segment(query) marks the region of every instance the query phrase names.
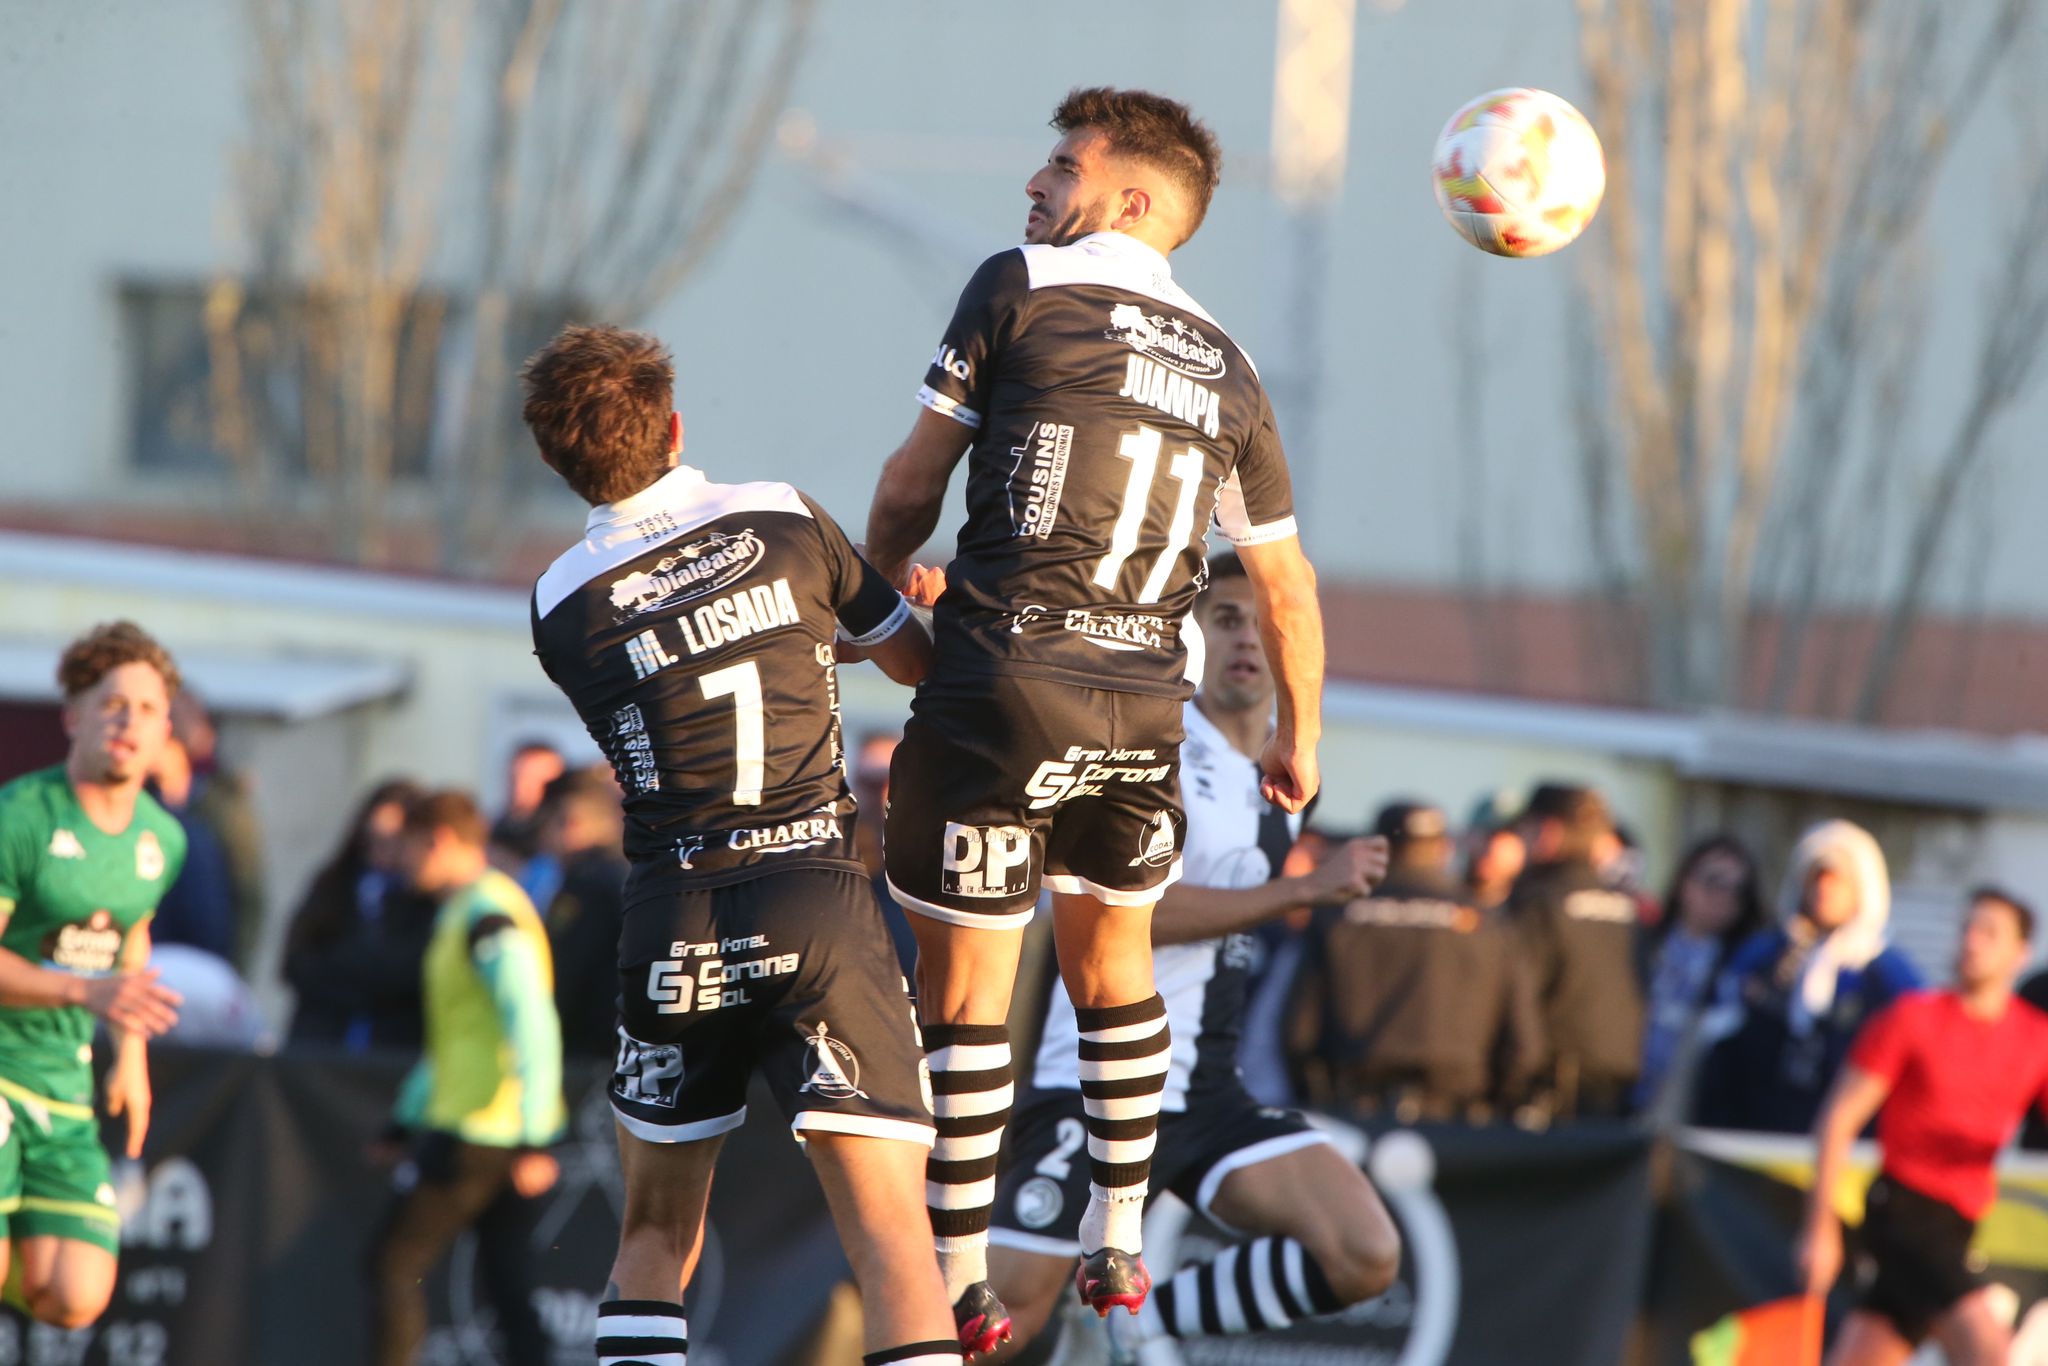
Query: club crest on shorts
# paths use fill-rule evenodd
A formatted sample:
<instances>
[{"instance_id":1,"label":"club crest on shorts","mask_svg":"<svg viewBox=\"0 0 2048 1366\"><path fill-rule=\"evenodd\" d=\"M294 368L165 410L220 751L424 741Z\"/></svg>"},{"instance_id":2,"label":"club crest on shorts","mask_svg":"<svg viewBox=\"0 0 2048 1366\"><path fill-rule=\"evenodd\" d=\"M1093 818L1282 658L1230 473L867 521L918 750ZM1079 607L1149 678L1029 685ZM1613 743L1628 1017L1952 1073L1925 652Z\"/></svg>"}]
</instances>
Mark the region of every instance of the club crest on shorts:
<instances>
[{"instance_id":1,"label":"club crest on shorts","mask_svg":"<svg viewBox=\"0 0 2048 1366\"><path fill-rule=\"evenodd\" d=\"M814 1033L807 1036L804 1066L808 1078L797 1089L830 1099L841 1100L855 1098L868 1099L867 1093L859 1088L859 1062L851 1046L829 1036L827 1024L821 1020Z\"/></svg>"},{"instance_id":2,"label":"club crest on shorts","mask_svg":"<svg viewBox=\"0 0 2048 1366\"><path fill-rule=\"evenodd\" d=\"M163 876L166 866L164 853L153 831L145 830L140 835L136 843L136 876L143 881L153 881Z\"/></svg>"},{"instance_id":3,"label":"club crest on shorts","mask_svg":"<svg viewBox=\"0 0 2048 1366\"><path fill-rule=\"evenodd\" d=\"M1021 1225L1029 1229L1042 1229L1052 1224L1060 1216L1064 1201L1063 1193L1058 1183L1044 1176L1035 1176L1019 1188L1014 1202L1016 1217Z\"/></svg>"},{"instance_id":4,"label":"club crest on shorts","mask_svg":"<svg viewBox=\"0 0 2048 1366\"><path fill-rule=\"evenodd\" d=\"M1176 834L1171 812L1161 811L1148 822L1142 841L1139 856L1131 861L1132 866L1162 867L1172 862L1175 854Z\"/></svg>"}]
</instances>

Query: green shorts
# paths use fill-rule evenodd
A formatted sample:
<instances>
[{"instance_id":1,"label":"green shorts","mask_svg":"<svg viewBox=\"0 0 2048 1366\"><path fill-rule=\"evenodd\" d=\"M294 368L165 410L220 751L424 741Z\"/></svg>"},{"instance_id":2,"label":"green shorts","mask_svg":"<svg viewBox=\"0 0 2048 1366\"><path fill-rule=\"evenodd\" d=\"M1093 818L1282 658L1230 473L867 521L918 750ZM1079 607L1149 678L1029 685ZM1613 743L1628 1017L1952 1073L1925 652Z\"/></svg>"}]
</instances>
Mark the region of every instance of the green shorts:
<instances>
[{"instance_id":1,"label":"green shorts","mask_svg":"<svg viewBox=\"0 0 2048 1366\"><path fill-rule=\"evenodd\" d=\"M0 1078L0 1178L0 1235L15 1240L45 1235L86 1242L118 1255L120 1222L110 1178L110 1162L100 1140L98 1120L89 1106L44 1099L16 1083Z\"/></svg>"}]
</instances>

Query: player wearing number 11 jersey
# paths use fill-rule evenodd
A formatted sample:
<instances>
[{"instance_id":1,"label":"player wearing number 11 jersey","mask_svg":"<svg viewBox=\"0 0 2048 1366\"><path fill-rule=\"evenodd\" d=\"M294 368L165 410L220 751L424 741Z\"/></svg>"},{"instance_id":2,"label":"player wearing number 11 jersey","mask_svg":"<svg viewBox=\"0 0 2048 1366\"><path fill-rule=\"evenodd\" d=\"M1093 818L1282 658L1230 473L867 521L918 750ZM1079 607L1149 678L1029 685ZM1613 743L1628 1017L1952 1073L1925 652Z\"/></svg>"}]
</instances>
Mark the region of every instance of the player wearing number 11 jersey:
<instances>
[{"instance_id":1,"label":"player wearing number 11 jersey","mask_svg":"<svg viewBox=\"0 0 2048 1366\"><path fill-rule=\"evenodd\" d=\"M920 939L919 1000L939 1104L928 1199L963 1344L985 1351L1008 1319L986 1287L985 1246L996 1159L1014 1088L1005 1021L1021 938L1043 885L1053 890L1061 974L1076 1009L1092 1175L1078 1287L1093 1307L1138 1309L1147 1290L1138 1233L1169 1049L1166 1012L1152 984L1150 909L1178 874L1184 822L1176 791L1186 653L1179 632L1197 591L1212 520L1237 547L1252 581L1279 688L1277 730L1260 763L1267 796L1295 812L1314 794L1323 644L1311 570L1301 553L1275 418L1249 358L1174 278L1166 256L1196 231L1218 179L1216 139L1182 104L1140 91L1074 90L1051 120L1063 137L1027 185L1026 245L989 258L970 279L918 392L926 411L884 469L869 518L868 548L876 568L900 581L909 556L935 530L950 472L967 457L967 516L935 615L935 659L892 767L886 847L887 874Z\"/></svg>"},{"instance_id":2,"label":"player wearing number 11 jersey","mask_svg":"<svg viewBox=\"0 0 2048 1366\"><path fill-rule=\"evenodd\" d=\"M923 675L930 647L907 602L865 562L820 507L784 483L718 484L675 460L682 444L669 356L653 338L612 328L569 328L525 367L525 416L545 460L592 506L583 537L537 581L532 607L536 655L606 752L625 795L629 873L620 949L620 1049L611 1091L626 1184L620 1246L596 1329L599 1366L686 1366L687 1336L678 1287L691 1279L718 1147L745 1119L750 1078L760 1076L811 1155L861 1289L870 1366L959 1366L920 1194L933 1123L915 1027L892 943L853 843L854 810L840 746L835 663L865 654L901 683Z\"/></svg>"}]
</instances>

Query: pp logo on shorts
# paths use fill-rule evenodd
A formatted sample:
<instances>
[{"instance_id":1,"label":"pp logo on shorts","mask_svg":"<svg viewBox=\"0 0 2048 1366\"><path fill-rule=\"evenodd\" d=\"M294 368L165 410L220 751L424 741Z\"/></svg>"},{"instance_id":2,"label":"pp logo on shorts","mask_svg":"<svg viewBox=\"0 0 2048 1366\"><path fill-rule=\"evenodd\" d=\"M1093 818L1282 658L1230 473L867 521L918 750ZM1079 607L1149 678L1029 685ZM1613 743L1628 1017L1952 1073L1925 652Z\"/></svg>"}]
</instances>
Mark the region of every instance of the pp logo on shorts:
<instances>
[{"instance_id":1,"label":"pp logo on shorts","mask_svg":"<svg viewBox=\"0 0 2048 1366\"><path fill-rule=\"evenodd\" d=\"M668 1108L675 1107L683 1075L682 1049L676 1044L648 1044L633 1038L622 1030L618 1031L621 1040L612 1089L623 1100Z\"/></svg>"},{"instance_id":2,"label":"pp logo on shorts","mask_svg":"<svg viewBox=\"0 0 2048 1366\"><path fill-rule=\"evenodd\" d=\"M1014 825L974 827L948 822L945 830L942 863L942 891L948 895L971 898L1008 898L1028 891L1032 840L1028 829Z\"/></svg>"}]
</instances>

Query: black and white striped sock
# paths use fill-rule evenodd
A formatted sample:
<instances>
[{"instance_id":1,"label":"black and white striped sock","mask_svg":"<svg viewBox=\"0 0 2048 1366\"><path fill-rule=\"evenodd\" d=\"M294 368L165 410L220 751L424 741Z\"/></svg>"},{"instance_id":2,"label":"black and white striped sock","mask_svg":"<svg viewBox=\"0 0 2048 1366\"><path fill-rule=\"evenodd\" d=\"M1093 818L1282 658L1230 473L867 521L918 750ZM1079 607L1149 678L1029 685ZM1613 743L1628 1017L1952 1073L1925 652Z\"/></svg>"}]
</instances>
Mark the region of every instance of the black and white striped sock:
<instances>
[{"instance_id":1,"label":"black and white striped sock","mask_svg":"<svg viewBox=\"0 0 2048 1366\"><path fill-rule=\"evenodd\" d=\"M995 1196L997 1156L1015 1095L1008 1025L956 1024L922 1026L931 1074L937 1138L927 1167L927 1196L937 1253L949 1303L955 1303L970 1286L987 1279L988 1228Z\"/></svg>"},{"instance_id":2,"label":"black and white striped sock","mask_svg":"<svg viewBox=\"0 0 2048 1366\"><path fill-rule=\"evenodd\" d=\"M610 1300L599 1303L595 1345L599 1366L687 1366L687 1324L682 1304L649 1300Z\"/></svg>"},{"instance_id":3,"label":"black and white striped sock","mask_svg":"<svg viewBox=\"0 0 2048 1366\"><path fill-rule=\"evenodd\" d=\"M863 1358L864 1366L962 1366L963 1356L961 1346L955 1341L940 1340L908 1344L867 1354Z\"/></svg>"},{"instance_id":4,"label":"black and white striped sock","mask_svg":"<svg viewBox=\"0 0 2048 1366\"><path fill-rule=\"evenodd\" d=\"M1187 1267L1155 1288L1141 1315L1150 1334L1179 1338L1238 1335L1280 1330L1302 1319L1334 1313L1344 1307L1316 1261L1298 1241L1284 1238L1265 1237L1226 1248L1210 1261Z\"/></svg>"},{"instance_id":5,"label":"black and white striped sock","mask_svg":"<svg viewBox=\"0 0 2048 1366\"><path fill-rule=\"evenodd\" d=\"M1156 993L1144 1001L1113 1007L1076 1007L1079 1036L1079 1068L1091 1169L1090 1201L1079 1228L1084 1254L1111 1247L1134 1255L1141 1251L1141 1226L1161 1102L1170 1061L1170 1038L1165 1003Z\"/></svg>"}]
</instances>

